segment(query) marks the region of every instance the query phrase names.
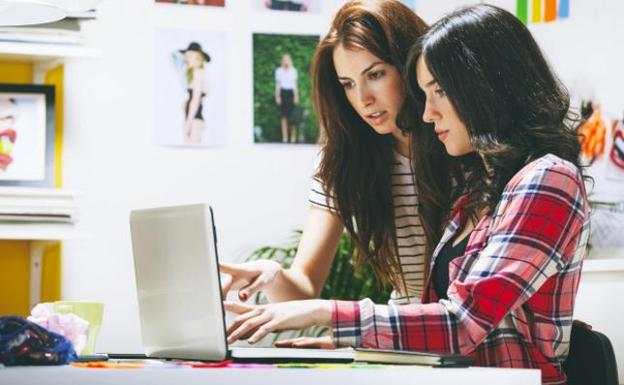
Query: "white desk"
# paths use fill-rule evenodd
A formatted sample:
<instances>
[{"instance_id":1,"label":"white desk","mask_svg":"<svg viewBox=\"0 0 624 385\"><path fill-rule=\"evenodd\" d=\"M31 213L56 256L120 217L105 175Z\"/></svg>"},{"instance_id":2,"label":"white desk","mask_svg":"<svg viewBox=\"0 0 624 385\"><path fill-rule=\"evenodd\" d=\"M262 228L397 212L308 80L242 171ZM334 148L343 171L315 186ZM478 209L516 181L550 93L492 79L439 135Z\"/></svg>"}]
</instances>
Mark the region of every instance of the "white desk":
<instances>
[{"instance_id":1,"label":"white desk","mask_svg":"<svg viewBox=\"0 0 624 385\"><path fill-rule=\"evenodd\" d=\"M0 369L0 385L107 385L112 384L135 385L172 385L176 384L193 385L273 385L280 384L313 385L351 385L355 384L430 385L481 385L485 384L508 385L541 385L540 370L524 369L472 368L437 369L426 367L399 367L352 369L176 369L159 368L139 369L105 369L65 367L13 367Z\"/></svg>"}]
</instances>

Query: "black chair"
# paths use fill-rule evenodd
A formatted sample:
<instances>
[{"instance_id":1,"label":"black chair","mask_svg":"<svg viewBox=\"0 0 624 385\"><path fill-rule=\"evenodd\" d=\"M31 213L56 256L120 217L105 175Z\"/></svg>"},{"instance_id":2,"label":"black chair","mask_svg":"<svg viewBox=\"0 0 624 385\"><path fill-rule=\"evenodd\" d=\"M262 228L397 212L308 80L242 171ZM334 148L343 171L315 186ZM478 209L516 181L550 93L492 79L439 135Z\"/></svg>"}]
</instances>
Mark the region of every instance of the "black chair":
<instances>
[{"instance_id":1,"label":"black chair","mask_svg":"<svg viewBox=\"0 0 624 385\"><path fill-rule=\"evenodd\" d=\"M602 333L592 330L591 326L579 321L574 321L572 327L569 355L563 365L564 370L568 378L568 385L618 385L618 376L616 360L612 345L607 337Z\"/></svg>"}]
</instances>

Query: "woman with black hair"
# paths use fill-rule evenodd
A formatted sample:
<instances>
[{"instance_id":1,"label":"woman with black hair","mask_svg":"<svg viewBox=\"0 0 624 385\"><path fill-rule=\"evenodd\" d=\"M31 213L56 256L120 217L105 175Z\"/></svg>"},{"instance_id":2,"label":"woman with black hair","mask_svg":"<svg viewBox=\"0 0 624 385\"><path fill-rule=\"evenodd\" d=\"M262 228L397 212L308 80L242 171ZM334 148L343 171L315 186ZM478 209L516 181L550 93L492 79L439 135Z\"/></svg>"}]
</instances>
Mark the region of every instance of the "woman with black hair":
<instances>
[{"instance_id":1,"label":"woman with black hair","mask_svg":"<svg viewBox=\"0 0 624 385\"><path fill-rule=\"evenodd\" d=\"M468 176L465 194L456 202L441 240L433 254L432 270L423 297L423 304L395 305L375 305L368 300L315 303L317 307L284 305L288 312L273 308L255 308L255 317L264 321L253 337L261 336L268 331L307 326L314 323L333 326L333 345L471 354L479 366L540 368L544 384L565 384L567 379L561 366L568 353L574 306L589 230L589 209L581 169L577 161L580 147L573 122L569 115L569 95L549 67L528 29L509 12L489 5L475 5L454 12L435 23L411 51L406 68L409 85L416 99L424 103L423 119L452 156L462 158Z\"/></svg>"}]
</instances>

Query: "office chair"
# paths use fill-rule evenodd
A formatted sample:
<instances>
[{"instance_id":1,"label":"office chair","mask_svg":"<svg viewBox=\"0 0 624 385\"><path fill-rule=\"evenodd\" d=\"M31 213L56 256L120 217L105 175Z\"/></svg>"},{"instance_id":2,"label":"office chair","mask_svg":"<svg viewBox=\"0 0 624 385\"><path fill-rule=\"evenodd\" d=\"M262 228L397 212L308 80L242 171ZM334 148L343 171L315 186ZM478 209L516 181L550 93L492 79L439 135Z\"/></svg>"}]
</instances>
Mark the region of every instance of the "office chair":
<instances>
[{"instance_id":1,"label":"office chair","mask_svg":"<svg viewBox=\"0 0 624 385\"><path fill-rule=\"evenodd\" d=\"M607 337L602 333L592 330L591 326L579 321L574 320L572 327L569 355L563 365L564 370L568 378L568 385L618 385L618 374L616 361L612 345Z\"/></svg>"}]
</instances>

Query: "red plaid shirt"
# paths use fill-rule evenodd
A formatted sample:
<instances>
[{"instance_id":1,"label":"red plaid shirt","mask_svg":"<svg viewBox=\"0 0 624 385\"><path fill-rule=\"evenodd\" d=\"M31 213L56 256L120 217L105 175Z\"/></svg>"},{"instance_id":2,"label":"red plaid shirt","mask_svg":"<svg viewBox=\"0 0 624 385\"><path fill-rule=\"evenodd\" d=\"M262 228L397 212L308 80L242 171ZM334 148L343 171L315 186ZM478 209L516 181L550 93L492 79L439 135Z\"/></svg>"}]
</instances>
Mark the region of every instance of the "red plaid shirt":
<instances>
[{"instance_id":1,"label":"red plaid shirt","mask_svg":"<svg viewBox=\"0 0 624 385\"><path fill-rule=\"evenodd\" d=\"M453 260L449 266L448 300L438 300L430 280L426 285L421 304L397 305L376 305L368 299L360 301L333 301L333 324L334 340L337 346L346 346L468 354L474 356L476 365L541 369L543 384L566 384L566 378L561 365L568 353L574 304L589 232L589 209L581 173L572 164L552 155L547 155L528 164L509 181L493 214L482 217L470 236L464 255ZM448 225L433 255L432 268L442 247L453 238L463 222L463 208L467 201L464 196L455 206Z\"/></svg>"}]
</instances>

